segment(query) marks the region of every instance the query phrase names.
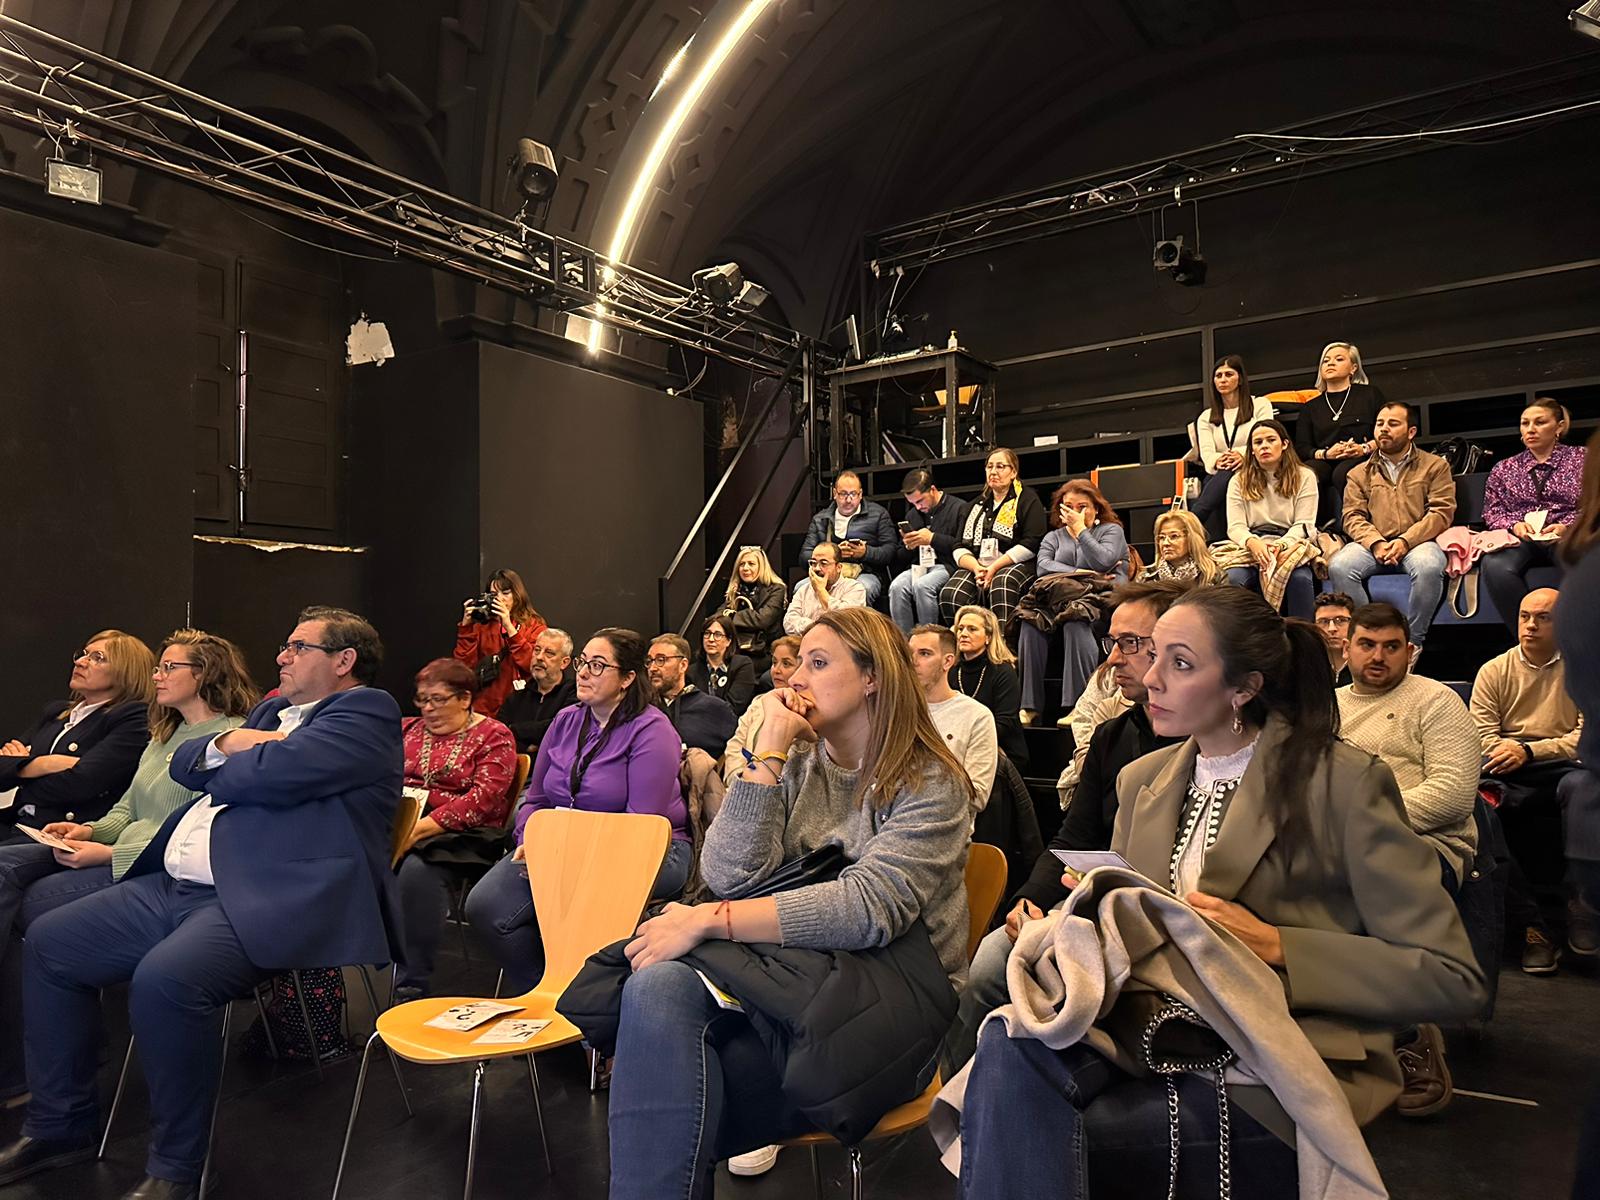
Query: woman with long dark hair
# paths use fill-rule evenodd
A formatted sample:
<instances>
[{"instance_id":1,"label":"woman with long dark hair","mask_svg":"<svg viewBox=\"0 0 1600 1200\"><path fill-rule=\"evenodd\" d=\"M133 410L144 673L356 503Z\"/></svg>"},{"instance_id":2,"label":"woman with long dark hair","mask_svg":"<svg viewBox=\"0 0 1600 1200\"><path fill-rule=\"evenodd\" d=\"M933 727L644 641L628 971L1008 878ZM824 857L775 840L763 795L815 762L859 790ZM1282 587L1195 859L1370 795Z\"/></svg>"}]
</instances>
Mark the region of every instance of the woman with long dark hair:
<instances>
[{"instance_id":1,"label":"woman with long dark hair","mask_svg":"<svg viewBox=\"0 0 1600 1200\"><path fill-rule=\"evenodd\" d=\"M480 598L470 598L463 602L463 614L458 627L454 656L476 672L478 688L473 703L474 711L493 718L520 680L528 679L532 670L534 646L538 636L548 625L533 606L520 574L511 569L498 569L488 577L483 596L492 598L492 606L480 605Z\"/></svg>"},{"instance_id":2,"label":"woman with long dark hair","mask_svg":"<svg viewBox=\"0 0 1600 1200\"><path fill-rule=\"evenodd\" d=\"M1455 907L1441 883L1437 853L1408 827L1393 774L1383 763L1341 742L1326 646L1313 624L1281 618L1255 594L1236 588L1200 588L1181 597L1155 625L1155 661L1146 676L1151 724L1159 735L1187 739L1136 761L1120 773L1114 847L1132 866L1230 934L1281 978L1290 1013L1337 1081L1358 1123L1375 1118L1400 1094L1392 1031L1414 1023L1468 1017L1482 1005L1483 980ZM1061 1197L1141 1197L1166 1193L1169 1168L1169 1094L1160 1076L1128 1074L1082 1041L1060 1050L985 1026L966 1088L962 1135L962 1194L988 1198L1037 1194L1046 1183ZM1297 1151L1279 1136L1294 1126L1258 1075L1235 1083L1226 1111L1231 1132L1233 1195L1271 1197L1295 1193ZM1219 1085L1187 1073L1180 1077L1183 1144L1217 1144ZM1214 1149L1185 1155L1196 1178L1217 1170ZM1097 1028L1114 1030L1127 993ZM1229 1014L1259 1000L1234 996ZM1026 1154L1017 1153L1019 1130L1026 1130Z\"/></svg>"},{"instance_id":3,"label":"woman with long dark hair","mask_svg":"<svg viewBox=\"0 0 1600 1200\"><path fill-rule=\"evenodd\" d=\"M1272 418L1274 411L1269 401L1251 395L1249 378L1242 357L1229 354L1216 359L1209 387L1209 403L1194 422L1195 447L1208 478L1191 508L1214 540L1220 539L1228 485L1235 472L1243 466L1251 432L1256 422Z\"/></svg>"},{"instance_id":4,"label":"woman with long dark hair","mask_svg":"<svg viewBox=\"0 0 1600 1200\"><path fill-rule=\"evenodd\" d=\"M1266 592L1267 581L1287 556L1297 561L1309 559L1315 546L1318 496L1315 475L1300 463L1285 426L1274 419L1258 423L1251 435L1246 463L1228 485L1228 538L1250 554L1253 566L1231 568L1227 573L1229 583ZM1280 583L1282 607L1288 615L1307 621L1314 616L1315 581L1309 560L1293 567L1286 582Z\"/></svg>"}]
</instances>

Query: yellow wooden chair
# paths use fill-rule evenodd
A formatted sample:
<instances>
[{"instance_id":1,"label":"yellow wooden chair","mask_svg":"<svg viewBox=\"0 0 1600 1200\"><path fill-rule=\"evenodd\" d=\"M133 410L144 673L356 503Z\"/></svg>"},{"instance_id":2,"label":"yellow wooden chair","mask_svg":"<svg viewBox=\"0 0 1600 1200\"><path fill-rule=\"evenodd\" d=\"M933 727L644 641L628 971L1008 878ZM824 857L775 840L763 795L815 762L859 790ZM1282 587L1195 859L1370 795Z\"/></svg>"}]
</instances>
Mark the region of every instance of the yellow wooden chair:
<instances>
[{"instance_id":1,"label":"yellow wooden chair","mask_svg":"<svg viewBox=\"0 0 1600 1200\"><path fill-rule=\"evenodd\" d=\"M973 958L1004 892L1008 871L1005 855L998 847L982 843L971 843L965 874L969 911L968 962ZM865 1137L862 1143L893 1138L927 1124L934 1099L944 1084L937 1071L923 1094L888 1111ZM779 1144L786 1147L805 1147L810 1149L814 1187L819 1200L822 1196L821 1176L817 1156L818 1147L835 1141L831 1134L816 1131L785 1140ZM861 1145L846 1147L850 1166L852 1200L863 1200L864 1189Z\"/></svg>"},{"instance_id":2,"label":"yellow wooden chair","mask_svg":"<svg viewBox=\"0 0 1600 1200\"><path fill-rule=\"evenodd\" d=\"M390 1052L413 1063L430 1065L474 1063L475 1069L464 1197L471 1199L484 1074L490 1059L525 1057L546 1161L550 1167L534 1054L581 1040L581 1032L554 1009L559 998L591 953L635 932L666 850L672 829L663 816L548 808L534 813L526 826L524 844L545 959L544 975L530 992L507 1000L521 1007L509 1017L550 1021L532 1040L510 1045L485 1046L472 1044L493 1022L465 1031L431 1028L425 1023L455 1005L470 1002L474 997L430 997L391 1007L381 1014L363 1055L333 1192L337 1200L372 1049L380 1038Z\"/></svg>"}]
</instances>

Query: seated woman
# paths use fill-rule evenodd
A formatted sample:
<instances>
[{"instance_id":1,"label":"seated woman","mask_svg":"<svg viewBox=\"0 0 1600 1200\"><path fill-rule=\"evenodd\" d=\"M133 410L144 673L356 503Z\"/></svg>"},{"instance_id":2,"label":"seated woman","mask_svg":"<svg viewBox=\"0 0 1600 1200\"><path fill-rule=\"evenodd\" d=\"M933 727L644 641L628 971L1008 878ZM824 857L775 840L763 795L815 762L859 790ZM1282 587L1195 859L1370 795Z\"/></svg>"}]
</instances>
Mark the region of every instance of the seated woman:
<instances>
[{"instance_id":1,"label":"seated woman","mask_svg":"<svg viewBox=\"0 0 1600 1200\"><path fill-rule=\"evenodd\" d=\"M422 716L403 720L404 791L423 802L398 867L402 914L395 986L396 999L413 999L427 992L439 941L449 910L451 884L463 876L479 875L503 857L516 763L515 739L506 725L473 710L474 673L458 660L443 658L427 663L414 678L414 701Z\"/></svg>"},{"instance_id":2,"label":"seated woman","mask_svg":"<svg viewBox=\"0 0 1600 1200\"><path fill-rule=\"evenodd\" d=\"M1218 359L1213 369L1210 402L1194 423L1196 446L1207 477L1200 494L1191 507L1212 540L1221 540L1225 515L1227 488L1235 472L1242 467L1251 431L1257 421L1270 419L1275 415L1271 403L1265 399L1253 397L1244 363L1239 355L1227 355Z\"/></svg>"},{"instance_id":3,"label":"seated woman","mask_svg":"<svg viewBox=\"0 0 1600 1200\"><path fill-rule=\"evenodd\" d=\"M726 783L730 786L742 773L746 764L742 751L754 749L756 739L764 720L765 706L758 702L749 706L739 721L732 738L728 741L722 760L722 772ZM771 643L771 669L772 690L788 687L794 672L799 666L800 637L786 635Z\"/></svg>"},{"instance_id":4,"label":"seated woman","mask_svg":"<svg viewBox=\"0 0 1600 1200\"><path fill-rule=\"evenodd\" d=\"M949 624L954 625L958 608L981 604L993 612L1002 631L1035 573L1034 559L1049 522L1034 490L1023 486L1019 479L1020 464L1014 452L1004 448L991 451L985 466L986 487L969 510L961 539L952 554L957 567L940 592L940 609Z\"/></svg>"},{"instance_id":5,"label":"seated woman","mask_svg":"<svg viewBox=\"0 0 1600 1200\"><path fill-rule=\"evenodd\" d=\"M784 1050L770 1048L747 1014L719 1009L694 969L676 960L706 940L725 939L824 950L863 950L888 946L920 919L952 985L958 985L966 969L967 914L963 870L968 842L969 785L932 722L913 671L905 638L889 618L871 609L853 608L826 612L803 636L801 662L788 688L763 695L764 720L755 744L757 760L732 787L702 846L701 871L723 903L669 907L644 925L626 949L633 970L623 988L610 1102L611 1200L655 1200L706 1195L715 1162L804 1131L810 1125L779 1090ZM777 868L832 843L840 847L847 862L837 879L747 900Z\"/></svg>"},{"instance_id":6,"label":"seated woman","mask_svg":"<svg viewBox=\"0 0 1600 1200\"><path fill-rule=\"evenodd\" d=\"M1355 344L1334 341L1323 349L1314 385L1320 395L1303 405L1296 421L1295 445L1299 458L1313 470L1320 490L1316 524L1321 529L1341 517L1346 477L1375 450L1373 431L1377 413L1384 403L1383 395L1368 379Z\"/></svg>"},{"instance_id":7,"label":"seated woman","mask_svg":"<svg viewBox=\"0 0 1600 1200\"><path fill-rule=\"evenodd\" d=\"M1212 585L1224 581L1224 574L1209 551L1204 529L1194 513L1182 510L1171 510L1158 517L1154 524L1156 562L1138 572L1140 581L1161 580L1191 580L1203 585Z\"/></svg>"},{"instance_id":8,"label":"seated woman","mask_svg":"<svg viewBox=\"0 0 1600 1200\"><path fill-rule=\"evenodd\" d=\"M683 890L692 858L687 829L687 811L678 778L681 742L667 714L653 704L644 662L649 643L636 631L605 627L593 634L573 664L576 674L578 703L560 712L541 743L515 822L515 851L494 866L467 896L466 911L471 929L506 974L505 995L529 991L543 971L543 949L532 901L522 842L526 821L534 810L556 807L664 815L672 825L672 838L651 894L657 900L674 897Z\"/></svg>"},{"instance_id":9,"label":"seated woman","mask_svg":"<svg viewBox=\"0 0 1600 1200\"><path fill-rule=\"evenodd\" d=\"M240 653L230 642L203 632L186 628L168 637L154 670L153 702L145 709L147 739L128 787L108 811L91 822L55 821L44 826L45 832L67 840L75 849L70 852L29 841L0 848L0 1100L25 1093L20 939L36 918L79 897L101 890L120 880L169 815L186 806L199 795L172 782L166 769L175 749L194 738L210 738L241 725L258 698ZM92 663L80 686L92 695L99 680ZM105 642L94 638L89 649Z\"/></svg>"},{"instance_id":10,"label":"seated woman","mask_svg":"<svg viewBox=\"0 0 1600 1200\"><path fill-rule=\"evenodd\" d=\"M142 640L117 630L104 630L90 637L82 650L72 655L69 701L52 701L30 731L0 746L0 795L11 794L0 816L0 843L30 843L12 826L16 821L36 827L67 820L88 821L101 816L127 790L149 737L148 709L153 693L154 656Z\"/></svg>"},{"instance_id":11,"label":"seated woman","mask_svg":"<svg viewBox=\"0 0 1600 1200\"><path fill-rule=\"evenodd\" d=\"M1029 760L1020 715L1020 684L1015 665L1016 659L1002 637L996 615L982 606L968 605L958 611L953 625L960 657L948 676L951 686L985 705L994 716L999 747L1021 771Z\"/></svg>"},{"instance_id":12,"label":"seated woman","mask_svg":"<svg viewBox=\"0 0 1600 1200\"><path fill-rule=\"evenodd\" d=\"M754 696L756 688L756 673L752 659L734 649L734 630L728 618L714 616L703 622L701 636L703 654L687 667L687 679L699 690L726 702L737 716L744 713Z\"/></svg>"},{"instance_id":13,"label":"seated woman","mask_svg":"<svg viewBox=\"0 0 1600 1200\"><path fill-rule=\"evenodd\" d=\"M1520 603L1529 590L1527 574L1533 567L1558 565L1555 550L1559 537L1577 518L1586 453L1584 448L1561 443L1571 424L1565 408L1554 400L1539 397L1522 412L1520 420L1521 440L1525 450L1494 465L1485 486L1483 517L1487 528L1512 532L1521 542L1484 555L1480 563L1480 575L1504 623L1516 635ZM1534 513L1543 513L1537 530L1528 518Z\"/></svg>"},{"instance_id":14,"label":"seated woman","mask_svg":"<svg viewBox=\"0 0 1600 1200\"><path fill-rule=\"evenodd\" d=\"M738 553L719 614L730 624L733 647L750 658L758 675L764 673L770 661L769 647L774 639L783 636L783 620L788 602L788 592L783 582L773 569L763 549L757 546L745 546Z\"/></svg>"},{"instance_id":15,"label":"seated woman","mask_svg":"<svg viewBox=\"0 0 1600 1200\"><path fill-rule=\"evenodd\" d=\"M1062 484L1051 497L1051 530L1041 542L1038 558L1037 579L1056 573L1094 573L1125 583L1129 574L1129 548L1120 519L1101 493L1087 481L1075 480ZM1062 710L1070 710L1101 659L1094 626L1083 620L1063 620L1058 626L1064 642L1061 695ZM1045 704L1045 679L1050 635L1025 620L1018 620L1018 652L1021 662L1021 723L1032 724Z\"/></svg>"},{"instance_id":16,"label":"seated woman","mask_svg":"<svg viewBox=\"0 0 1600 1200\"><path fill-rule=\"evenodd\" d=\"M475 672L478 688L473 704L475 712L494 717L511 693L518 679L526 680L530 674L535 641L547 624L532 605L519 573L503 568L490 575L484 593L493 596L492 612L478 607L477 597L464 601L462 619L458 627L454 656Z\"/></svg>"},{"instance_id":17,"label":"seated woman","mask_svg":"<svg viewBox=\"0 0 1600 1200\"><path fill-rule=\"evenodd\" d=\"M1145 678L1152 726L1158 735L1188 739L1153 753L1121 771L1113 850L1236 938L1281 976L1290 1012L1343 1088L1358 1123L1377 1117L1401 1091L1391 1031L1416 1022L1468 1017L1480 1011L1484 982L1454 904L1441 884L1438 856L1407 824L1395 780L1387 765L1337 740L1337 712L1325 644L1313 625L1280 618L1259 597L1237 588L1199 588L1179 599L1154 627L1155 661ZM1081 1042L1058 1051L990 1025L983 1029L967 1086L962 1123L962 1191L965 1196L1147 1197L1168 1194L1169 1120L1167 1085L1157 1074L1130 1076ZM1294 1128L1269 1092L1251 1079L1229 1088L1233 1195L1255 1197L1293 1196L1298 1187L1296 1150L1277 1136ZM1184 1074L1179 1079L1184 1179L1216 1187L1219 1087L1203 1074ZM1099 1028L1113 1031L1123 1000ZM1027 1131L1025 1155L1017 1152L1019 1130Z\"/></svg>"},{"instance_id":18,"label":"seated woman","mask_svg":"<svg viewBox=\"0 0 1600 1200\"><path fill-rule=\"evenodd\" d=\"M1264 593L1281 585L1282 609L1289 615L1309 622L1314 616L1315 579L1309 560L1316 548L1317 481L1313 473L1299 462L1285 427L1275 419L1258 423L1251 436L1246 464L1228 486L1228 538L1248 552L1256 565L1229 569L1228 581L1240 587L1253 587ZM1268 580L1283 562L1305 560L1305 565L1294 565L1286 584L1270 585Z\"/></svg>"}]
</instances>

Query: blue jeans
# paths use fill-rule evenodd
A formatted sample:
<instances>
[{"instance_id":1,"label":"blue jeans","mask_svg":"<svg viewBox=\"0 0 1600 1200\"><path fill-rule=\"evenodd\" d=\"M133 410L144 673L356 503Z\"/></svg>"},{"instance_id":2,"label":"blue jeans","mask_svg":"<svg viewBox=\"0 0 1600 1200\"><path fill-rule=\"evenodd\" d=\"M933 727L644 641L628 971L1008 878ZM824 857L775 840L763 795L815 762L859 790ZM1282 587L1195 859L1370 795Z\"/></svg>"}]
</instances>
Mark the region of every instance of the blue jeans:
<instances>
[{"instance_id":1,"label":"blue jeans","mask_svg":"<svg viewBox=\"0 0 1600 1200\"><path fill-rule=\"evenodd\" d=\"M611 1180L608 1200L697 1200L710 1194L707 1180L717 1161L808 1131L812 1125L782 1097L778 1064L744 1014L722 1010L715 1004L694 969L678 961L651 964L628 979L623 987L618 1038L609 1099Z\"/></svg>"},{"instance_id":2,"label":"blue jeans","mask_svg":"<svg viewBox=\"0 0 1600 1200\"><path fill-rule=\"evenodd\" d=\"M1033 1039L1009 1039L1001 1025L990 1025L980 1040L968 1083L962 1119L961 1195L976 1200L1069 1200L1165 1196L1169 1174L1167 1092L1160 1076L1131 1077L1080 1043L1058 1052ZM1263 1200L1296 1194L1297 1153L1237 1106L1230 1104L1232 1194L1240 1200ZM1180 1143L1178 1195L1210 1198L1218 1193L1218 1095L1210 1076L1179 1075Z\"/></svg>"},{"instance_id":3,"label":"blue jeans","mask_svg":"<svg viewBox=\"0 0 1600 1200\"><path fill-rule=\"evenodd\" d=\"M502 995L518 995L532 989L544 971L544 954L532 898L526 863L507 856L495 865L473 887L467 897L465 909L471 933L484 950L506 972ZM683 891L693 856L689 841L674 838L669 844L651 893L651 900L674 899Z\"/></svg>"},{"instance_id":4,"label":"blue jeans","mask_svg":"<svg viewBox=\"0 0 1600 1200\"><path fill-rule=\"evenodd\" d=\"M30 929L26 943L25 1002L27 1073L33 1096L23 1130L30 1138L92 1140L97 1128L97 1079L101 988L130 979L129 1014L149 1092L151 1138L145 1171L151 1176L185 1183L198 1179L206 1152L222 1049L219 1037L222 1007L272 975L250 962L212 887L179 882L162 872L140 875L41 916Z\"/></svg>"},{"instance_id":5,"label":"blue jeans","mask_svg":"<svg viewBox=\"0 0 1600 1200\"><path fill-rule=\"evenodd\" d=\"M1366 548L1352 541L1336 552L1329 564L1331 590L1346 592L1359 606L1370 602L1364 582L1374 574L1404 573L1411 579L1407 615L1411 625L1411 641L1418 646L1423 645L1443 595L1446 560L1444 552L1436 542L1430 541L1412 548L1396 566L1380 564Z\"/></svg>"},{"instance_id":6,"label":"blue jeans","mask_svg":"<svg viewBox=\"0 0 1600 1200\"><path fill-rule=\"evenodd\" d=\"M866 607L876 607L882 595L884 587L882 576L863 568L857 580L863 585L866 596Z\"/></svg>"},{"instance_id":7,"label":"blue jeans","mask_svg":"<svg viewBox=\"0 0 1600 1200\"><path fill-rule=\"evenodd\" d=\"M1309 621L1314 619L1315 582L1311 567L1302 566L1294 569L1285 588L1282 607L1284 615ZM1260 592L1260 580L1259 569L1254 566L1231 568L1226 572L1228 581L1232 585Z\"/></svg>"},{"instance_id":8,"label":"blue jeans","mask_svg":"<svg viewBox=\"0 0 1600 1200\"><path fill-rule=\"evenodd\" d=\"M1098 643L1091 626L1085 621L1069 620L1057 627L1063 641L1061 704L1064 712L1071 709L1101 661ZM1026 621L1018 621L1018 652L1021 669L1021 709L1041 711L1046 707L1044 683L1047 669L1050 636Z\"/></svg>"},{"instance_id":9,"label":"blue jeans","mask_svg":"<svg viewBox=\"0 0 1600 1200\"><path fill-rule=\"evenodd\" d=\"M940 624L939 593L949 577L949 568L942 564L937 564L916 578L914 569L908 569L892 579L889 589L889 611L895 622L905 634L909 635L916 624Z\"/></svg>"},{"instance_id":10,"label":"blue jeans","mask_svg":"<svg viewBox=\"0 0 1600 1200\"><path fill-rule=\"evenodd\" d=\"M1207 477L1199 495L1190 507L1192 512L1204 527L1208 540L1217 541L1226 538L1226 499L1228 487L1234 475L1234 471L1220 470L1212 473Z\"/></svg>"}]
</instances>

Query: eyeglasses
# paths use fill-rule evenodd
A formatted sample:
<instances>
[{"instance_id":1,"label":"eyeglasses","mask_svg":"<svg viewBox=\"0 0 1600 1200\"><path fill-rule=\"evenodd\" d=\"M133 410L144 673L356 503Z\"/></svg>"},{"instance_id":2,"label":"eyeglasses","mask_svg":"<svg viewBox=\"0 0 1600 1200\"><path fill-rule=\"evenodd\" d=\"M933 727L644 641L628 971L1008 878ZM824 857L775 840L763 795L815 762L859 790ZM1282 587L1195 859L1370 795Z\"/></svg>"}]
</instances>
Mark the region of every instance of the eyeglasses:
<instances>
[{"instance_id":1,"label":"eyeglasses","mask_svg":"<svg viewBox=\"0 0 1600 1200\"><path fill-rule=\"evenodd\" d=\"M417 709L422 709L447 705L463 697L464 693L451 693L447 695L417 695L412 698Z\"/></svg>"},{"instance_id":2,"label":"eyeglasses","mask_svg":"<svg viewBox=\"0 0 1600 1200\"><path fill-rule=\"evenodd\" d=\"M93 665L103 666L109 663L109 657L101 651L80 650L71 656L74 665L80 660L86 660Z\"/></svg>"},{"instance_id":3,"label":"eyeglasses","mask_svg":"<svg viewBox=\"0 0 1600 1200\"><path fill-rule=\"evenodd\" d=\"M835 489L834 496L838 499L857 499L861 498L863 494L861 490L847 490Z\"/></svg>"},{"instance_id":4,"label":"eyeglasses","mask_svg":"<svg viewBox=\"0 0 1600 1200\"><path fill-rule=\"evenodd\" d=\"M616 664L608 662L598 657L588 658L577 656L572 659L572 666L576 674L586 674L601 675L608 669L620 669Z\"/></svg>"},{"instance_id":5,"label":"eyeglasses","mask_svg":"<svg viewBox=\"0 0 1600 1200\"><path fill-rule=\"evenodd\" d=\"M348 647L331 646L306 642L297 640L292 640L279 645L279 654L288 653L292 656L298 656L308 650L317 650L331 655L339 652Z\"/></svg>"},{"instance_id":6,"label":"eyeglasses","mask_svg":"<svg viewBox=\"0 0 1600 1200\"><path fill-rule=\"evenodd\" d=\"M1151 647L1153 653L1153 638L1134 635L1123 635L1115 637L1107 636L1100 639L1101 648L1105 654L1109 656L1113 649L1120 649L1124 656L1130 657L1140 653L1147 646Z\"/></svg>"},{"instance_id":7,"label":"eyeglasses","mask_svg":"<svg viewBox=\"0 0 1600 1200\"><path fill-rule=\"evenodd\" d=\"M646 662L647 666L661 666L675 659L685 659L685 655L675 654L670 655L654 655L647 657Z\"/></svg>"},{"instance_id":8,"label":"eyeglasses","mask_svg":"<svg viewBox=\"0 0 1600 1200\"><path fill-rule=\"evenodd\" d=\"M1348 627L1351 622L1350 616L1332 616L1328 617L1319 617L1315 619L1315 623L1319 628L1336 629Z\"/></svg>"},{"instance_id":9,"label":"eyeglasses","mask_svg":"<svg viewBox=\"0 0 1600 1200\"><path fill-rule=\"evenodd\" d=\"M168 675L181 668L197 669L198 664L182 661L163 661L158 663L154 671L154 675Z\"/></svg>"},{"instance_id":10,"label":"eyeglasses","mask_svg":"<svg viewBox=\"0 0 1600 1200\"><path fill-rule=\"evenodd\" d=\"M719 630L714 630L703 633L703 641L720 641L727 640L727 635Z\"/></svg>"},{"instance_id":11,"label":"eyeglasses","mask_svg":"<svg viewBox=\"0 0 1600 1200\"><path fill-rule=\"evenodd\" d=\"M836 560L826 557L821 559L815 558L808 559L808 565L813 568L822 569L834 565Z\"/></svg>"}]
</instances>

